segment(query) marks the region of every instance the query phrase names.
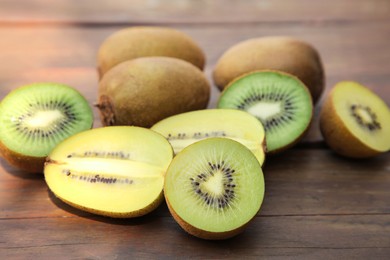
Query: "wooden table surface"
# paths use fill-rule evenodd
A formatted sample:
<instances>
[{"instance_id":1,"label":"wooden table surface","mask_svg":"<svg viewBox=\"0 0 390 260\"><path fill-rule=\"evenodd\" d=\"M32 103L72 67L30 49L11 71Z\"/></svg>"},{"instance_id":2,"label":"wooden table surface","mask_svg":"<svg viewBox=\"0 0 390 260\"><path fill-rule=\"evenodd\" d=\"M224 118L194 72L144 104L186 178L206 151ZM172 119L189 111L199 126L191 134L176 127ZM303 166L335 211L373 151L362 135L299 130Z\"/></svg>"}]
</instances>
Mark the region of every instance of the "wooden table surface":
<instances>
[{"instance_id":1,"label":"wooden table surface","mask_svg":"<svg viewBox=\"0 0 390 260\"><path fill-rule=\"evenodd\" d=\"M46 186L42 175L25 173L9 166L4 160L0 159L0 259L118 259L143 258L256 258L319 259L390 259L390 153L367 160L352 160L337 156L326 147L318 129L318 113L321 103L317 106L313 125L305 139L297 146L282 154L268 158L265 167L266 195L261 211L243 234L225 241L205 241L188 235L178 226L170 215L165 204L149 215L137 219L117 220L92 215L72 208L57 200ZM323 98L335 83L342 80L355 80L374 90L390 105L390 0L332 0L322 1L300 0L293 1L275 0L224 1L158 0L109 1L31 0L0 0L0 98L4 97L9 91L19 86L33 82L50 81L68 84L78 89L92 105L97 99L96 53L100 44L108 35L121 28L137 25L157 25L173 27L190 35L203 49L207 57L205 72L211 83L211 71L220 55L230 46L245 39L269 35L289 35L311 43L321 53L326 73L326 91ZM209 108L214 107L219 93L213 85ZM95 127L101 127L95 108Z\"/></svg>"}]
</instances>

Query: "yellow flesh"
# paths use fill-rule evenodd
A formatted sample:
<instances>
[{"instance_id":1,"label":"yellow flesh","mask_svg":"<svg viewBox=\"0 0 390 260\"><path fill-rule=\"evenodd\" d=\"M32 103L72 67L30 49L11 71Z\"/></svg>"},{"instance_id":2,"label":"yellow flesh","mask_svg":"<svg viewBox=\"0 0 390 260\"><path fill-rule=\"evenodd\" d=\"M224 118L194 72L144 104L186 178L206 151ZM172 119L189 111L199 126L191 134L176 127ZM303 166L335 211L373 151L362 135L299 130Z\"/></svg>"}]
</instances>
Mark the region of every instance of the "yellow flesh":
<instances>
[{"instance_id":1,"label":"yellow flesh","mask_svg":"<svg viewBox=\"0 0 390 260\"><path fill-rule=\"evenodd\" d=\"M225 137L239 142L244 145L254 153L260 163L263 164L265 158L263 145L265 141L265 134L264 129L260 122L250 114L243 111L228 109L209 109L207 110L200 110L181 114L167 118L154 125L151 129L165 136L171 144L176 154L189 145L193 143L209 137Z\"/></svg>"},{"instance_id":2,"label":"yellow flesh","mask_svg":"<svg viewBox=\"0 0 390 260\"><path fill-rule=\"evenodd\" d=\"M70 138L58 146L49 156L50 160L45 165L45 179L50 188L57 196L78 206L114 214L124 214L144 209L158 198L162 191L165 172L172 158L172 149L167 141L161 136L149 130L135 127L108 127L85 132Z\"/></svg>"},{"instance_id":3,"label":"yellow flesh","mask_svg":"<svg viewBox=\"0 0 390 260\"><path fill-rule=\"evenodd\" d=\"M390 112L388 106L377 96L372 92L359 84L352 82L342 82L335 90L333 94L333 100L336 112L344 122L349 131L362 142L373 149L380 151L385 151L390 149ZM375 121L380 123L380 129L369 130L367 127L363 127L353 115L351 108L353 105L358 106L355 111L356 115L360 116L364 124L374 123L372 116L364 108L370 107L372 113L376 115Z\"/></svg>"}]
</instances>

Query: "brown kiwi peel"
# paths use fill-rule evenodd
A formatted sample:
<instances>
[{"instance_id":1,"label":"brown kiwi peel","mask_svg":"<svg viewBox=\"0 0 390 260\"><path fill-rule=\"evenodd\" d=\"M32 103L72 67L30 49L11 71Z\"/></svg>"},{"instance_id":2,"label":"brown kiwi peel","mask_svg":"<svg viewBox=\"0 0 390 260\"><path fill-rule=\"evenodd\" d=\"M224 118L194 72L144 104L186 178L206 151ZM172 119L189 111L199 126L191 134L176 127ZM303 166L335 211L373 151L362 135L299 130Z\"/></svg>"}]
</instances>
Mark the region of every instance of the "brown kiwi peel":
<instances>
[{"instance_id":1,"label":"brown kiwi peel","mask_svg":"<svg viewBox=\"0 0 390 260\"><path fill-rule=\"evenodd\" d=\"M109 70L116 65L122 62L140 57L163 56L181 59L191 63L203 71L205 60L205 56L203 51L191 37L180 31L172 28L153 26L135 26L120 30L107 37L100 47L98 53L98 73L100 79Z\"/></svg>"},{"instance_id":2,"label":"brown kiwi peel","mask_svg":"<svg viewBox=\"0 0 390 260\"><path fill-rule=\"evenodd\" d=\"M307 86L312 96L314 104L318 101L325 87L325 79L324 70L320 56L317 50L309 44L303 41L289 37L281 36L271 36L249 39L239 43L228 49L221 57L214 68L213 75L214 82L221 91L235 78L241 75L252 71L268 69L283 71L296 76Z\"/></svg>"},{"instance_id":3,"label":"brown kiwi peel","mask_svg":"<svg viewBox=\"0 0 390 260\"><path fill-rule=\"evenodd\" d=\"M18 168L27 172L36 173L42 173L43 171L45 159L47 157L36 157L23 155L19 153L13 151L9 149L0 141L0 150L3 157L7 161L12 165L17 168Z\"/></svg>"},{"instance_id":4,"label":"brown kiwi peel","mask_svg":"<svg viewBox=\"0 0 390 260\"><path fill-rule=\"evenodd\" d=\"M162 191L156 200L150 204L146 207L135 211L124 213L111 212L99 210L87 207L82 206L60 197L56 196L59 199L65 203L69 205L82 211L88 212L93 214L114 218L131 218L140 217L150 213L151 212L161 205L164 200L164 196Z\"/></svg>"},{"instance_id":5,"label":"brown kiwi peel","mask_svg":"<svg viewBox=\"0 0 390 260\"><path fill-rule=\"evenodd\" d=\"M189 111L203 109L207 107L210 95L210 86L202 71L190 63L179 59L166 57L145 57L123 62L116 66L106 73L100 82L98 102L97 106L100 110L101 121L104 126L113 125L132 125L145 127L149 127L161 120L169 116Z\"/></svg>"}]
</instances>

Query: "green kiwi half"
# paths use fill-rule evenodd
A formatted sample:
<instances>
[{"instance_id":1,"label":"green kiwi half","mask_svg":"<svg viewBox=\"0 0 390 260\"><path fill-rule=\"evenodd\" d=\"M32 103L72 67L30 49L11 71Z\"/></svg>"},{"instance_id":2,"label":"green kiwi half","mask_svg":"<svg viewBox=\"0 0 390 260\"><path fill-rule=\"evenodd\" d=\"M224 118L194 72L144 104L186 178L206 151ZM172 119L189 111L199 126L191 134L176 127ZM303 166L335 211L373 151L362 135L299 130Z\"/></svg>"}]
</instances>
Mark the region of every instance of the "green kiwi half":
<instances>
[{"instance_id":1,"label":"green kiwi half","mask_svg":"<svg viewBox=\"0 0 390 260\"><path fill-rule=\"evenodd\" d=\"M93 115L92 110L87 101L78 91L69 86L55 83L35 83L18 88L10 92L2 101L0 105L0 149L5 159L11 164L17 167L30 172L42 172L45 158L54 147L60 142L66 138L74 134L92 127L93 121Z\"/></svg>"},{"instance_id":2,"label":"green kiwi half","mask_svg":"<svg viewBox=\"0 0 390 260\"><path fill-rule=\"evenodd\" d=\"M312 119L313 109L312 101L310 93L305 85L297 78L293 75L277 71L256 71L240 77L231 82L228 86L222 93L218 102L218 108L226 108L237 109L246 111L259 119L262 123L265 129L267 146L267 152L277 152L290 147L301 139L308 128Z\"/></svg>"},{"instance_id":3,"label":"green kiwi half","mask_svg":"<svg viewBox=\"0 0 390 260\"><path fill-rule=\"evenodd\" d=\"M164 193L168 207L174 218L183 229L194 236L206 239L225 239L236 235L243 231L245 226L254 218L261 206L264 196L264 181L261 166L251 151L241 144L231 139L214 137L199 141L183 149L172 161L167 171L164 186Z\"/></svg>"}]
</instances>

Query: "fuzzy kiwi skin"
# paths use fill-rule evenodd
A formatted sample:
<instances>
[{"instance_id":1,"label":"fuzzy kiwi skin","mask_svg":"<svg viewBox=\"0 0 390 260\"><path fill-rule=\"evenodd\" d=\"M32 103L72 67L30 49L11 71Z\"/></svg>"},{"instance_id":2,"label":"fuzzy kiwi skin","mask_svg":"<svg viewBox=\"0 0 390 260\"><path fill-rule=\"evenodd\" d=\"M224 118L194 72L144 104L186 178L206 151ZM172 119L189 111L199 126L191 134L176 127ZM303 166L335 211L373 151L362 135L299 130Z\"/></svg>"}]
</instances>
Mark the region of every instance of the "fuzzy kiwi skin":
<instances>
[{"instance_id":1,"label":"fuzzy kiwi skin","mask_svg":"<svg viewBox=\"0 0 390 260\"><path fill-rule=\"evenodd\" d=\"M335 152L340 155L347 157L354 158L366 158L373 157L383 152L375 150L369 147L362 142L357 138L348 130L343 121L337 113L333 104L332 91L329 95L325 100L322 108L320 114L320 130L323 137L328 146Z\"/></svg>"},{"instance_id":2,"label":"fuzzy kiwi skin","mask_svg":"<svg viewBox=\"0 0 390 260\"><path fill-rule=\"evenodd\" d=\"M223 90L229 82L241 75L252 71L268 69L273 70L278 70L286 72L296 76L307 86L312 96L314 104L318 101L324 89L325 83L325 79L324 70L320 56L317 50L309 44L303 41L289 37L283 36L269 36L246 40L235 45L230 48L221 56L216 65L213 72L213 78L214 82L220 90Z\"/></svg>"},{"instance_id":3,"label":"fuzzy kiwi skin","mask_svg":"<svg viewBox=\"0 0 390 260\"><path fill-rule=\"evenodd\" d=\"M165 198L166 202L166 203L171 214L174 219L179 225L182 228L189 234L202 239L209 240L222 240L226 239L231 238L238 235L244 231L249 223L253 220L255 216L249 221L242 226L237 228L236 229L224 232L210 232L203 230L197 228L184 221L172 208L167 198Z\"/></svg>"},{"instance_id":4,"label":"fuzzy kiwi skin","mask_svg":"<svg viewBox=\"0 0 390 260\"><path fill-rule=\"evenodd\" d=\"M15 152L11 150L7 147L0 141L0 150L3 157L8 163L15 167L25 171L27 172L36 173L43 173L43 170L46 157L38 157L28 156Z\"/></svg>"},{"instance_id":5,"label":"fuzzy kiwi skin","mask_svg":"<svg viewBox=\"0 0 390 260\"><path fill-rule=\"evenodd\" d=\"M99 95L97 105L100 111L101 122L104 126L115 125L134 125L148 128L164 118L180 113L207 108L210 96L210 86L202 71L190 63L179 59L167 57L143 57L121 63L116 66L106 73L100 82L99 87Z\"/></svg>"},{"instance_id":6,"label":"fuzzy kiwi skin","mask_svg":"<svg viewBox=\"0 0 390 260\"><path fill-rule=\"evenodd\" d=\"M171 28L152 26L137 26L123 29L116 32L109 36L101 45L98 51L98 70L100 78L112 67L124 61L140 57L153 56L162 56L173 57L185 60L193 64L203 71L205 60L205 56L203 51L193 39L183 32Z\"/></svg>"}]
</instances>

